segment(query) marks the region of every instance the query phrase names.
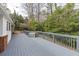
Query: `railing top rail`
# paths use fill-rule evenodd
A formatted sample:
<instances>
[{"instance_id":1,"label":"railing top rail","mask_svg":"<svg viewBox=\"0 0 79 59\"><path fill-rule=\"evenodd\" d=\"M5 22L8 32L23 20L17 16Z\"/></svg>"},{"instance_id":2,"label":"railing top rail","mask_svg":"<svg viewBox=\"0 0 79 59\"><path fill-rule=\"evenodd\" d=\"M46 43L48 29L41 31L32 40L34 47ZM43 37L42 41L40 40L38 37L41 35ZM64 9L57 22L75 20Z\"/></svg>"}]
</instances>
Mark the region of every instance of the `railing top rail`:
<instances>
[{"instance_id":1,"label":"railing top rail","mask_svg":"<svg viewBox=\"0 0 79 59\"><path fill-rule=\"evenodd\" d=\"M45 32L39 31L35 31L34 32L45 33L51 35L49 34L56 35L64 37L75 38L79 38L79 36L70 35L64 34L55 33L49 32ZM26 31L29 32L33 32L33 31Z\"/></svg>"},{"instance_id":2,"label":"railing top rail","mask_svg":"<svg viewBox=\"0 0 79 59\"><path fill-rule=\"evenodd\" d=\"M37 31L37 32L49 34L61 36L66 37L75 38L79 38L79 36L68 35L64 34L54 33L49 32L45 32Z\"/></svg>"}]
</instances>

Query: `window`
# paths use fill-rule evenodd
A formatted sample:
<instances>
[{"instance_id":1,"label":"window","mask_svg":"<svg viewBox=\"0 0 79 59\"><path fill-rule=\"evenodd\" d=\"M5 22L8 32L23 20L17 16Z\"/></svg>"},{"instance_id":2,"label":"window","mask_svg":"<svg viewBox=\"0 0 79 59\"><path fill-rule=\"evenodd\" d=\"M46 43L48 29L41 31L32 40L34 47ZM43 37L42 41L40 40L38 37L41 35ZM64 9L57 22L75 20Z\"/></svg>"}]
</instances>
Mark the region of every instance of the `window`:
<instances>
[{"instance_id":1,"label":"window","mask_svg":"<svg viewBox=\"0 0 79 59\"><path fill-rule=\"evenodd\" d=\"M10 31L11 29L11 25L8 21L7 23L7 31Z\"/></svg>"},{"instance_id":2,"label":"window","mask_svg":"<svg viewBox=\"0 0 79 59\"><path fill-rule=\"evenodd\" d=\"M10 32L10 27L11 27L9 22L9 30Z\"/></svg>"},{"instance_id":3,"label":"window","mask_svg":"<svg viewBox=\"0 0 79 59\"><path fill-rule=\"evenodd\" d=\"M7 21L7 27L6 25L7 28L7 32L8 30L8 23Z\"/></svg>"}]
</instances>

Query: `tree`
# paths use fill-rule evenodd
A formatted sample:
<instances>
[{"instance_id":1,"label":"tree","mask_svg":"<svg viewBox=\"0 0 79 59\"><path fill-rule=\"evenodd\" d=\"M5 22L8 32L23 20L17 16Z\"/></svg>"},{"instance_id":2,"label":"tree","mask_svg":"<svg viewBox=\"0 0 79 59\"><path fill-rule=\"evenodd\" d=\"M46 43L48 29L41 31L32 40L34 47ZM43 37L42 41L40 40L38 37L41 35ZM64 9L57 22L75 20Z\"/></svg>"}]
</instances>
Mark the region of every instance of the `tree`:
<instances>
[{"instance_id":1,"label":"tree","mask_svg":"<svg viewBox=\"0 0 79 59\"><path fill-rule=\"evenodd\" d=\"M79 25L79 9L75 10L74 8L75 4L73 3L68 3L63 6L58 6L58 4L56 3L51 4L53 3L51 3L47 3L49 4L33 4L33 8L34 6L32 13L33 11L33 16L35 17L29 20L27 21L29 21L28 24L29 26L27 27L31 30L37 31L36 30L51 32L59 33L72 34L79 35L79 27L78 29ZM43 20L41 20L42 16L45 16L46 13L47 15L47 17L46 17L47 19L43 22L39 22L41 21ZM44 7L48 8L47 9L47 13L45 8L45 10L43 10L43 6ZM37 19L38 21L38 22L36 21ZM43 15L41 15L42 13Z\"/></svg>"},{"instance_id":2,"label":"tree","mask_svg":"<svg viewBox=\"0 0 79 59\"><path fill-rule=\"evenodd\" d=\"M75 20L76 22L76 17L74 16L73 7L74 9L74 4L67 4L62 8L56 5L55 6L56 9L55 10L50 17L49 15L47 19L44 23L44 27L45 31L55 32L59 33L57 32L62 33L71 33L75 27L78 29L78 26L77 28L78 24L77 22L77 26L74 22ZM72 26L72 24L73 24L73 25ZM73 27L74 27L74 28L73 29Z\"/></svg>"},{"instance_id":3,"label":"tree","mask_svg":"<svg viewBox=\"0 0 79 59\"><path fill-rule=\"evenodd\" d=\"M43 31L43 25L40 23L34 20L29 20L28 23L28 29L34 31Z\"/></svg>"},{"instance_id":4,"label":"tree","mask_svg":"<svg viewBox=\"0 0 79 59\"><path fill-rule=\"evenodd\" d=\"M25 8L25 12L27 12L29 19L33 19L34 17L34 4L32 3L24 3L23 5L22 3L24 10Z\"/></svg>"},{"instance_id":5,"label":"tree","mask_svg":"<svg viewBox=\"0 0 79 59\"><path fill-rule=\"evenodd\" d=\"M42 15L43 17L42 13L42 9L44 6L44 4L42 3L24 3L26 4L22 4L22 5L24 9L26 13L27 11L28 17L29 19L33 19L39 22L42 21L41 18Z\"/></svg>"},{"instance_id":6,"label":"tree","mask_svg":"<svg viewBox=\"0 0 79 59\"><path fill-rule=\"evenodd\" d=\"M53 3L47 3L47 13L52 15L53 11Z\"/></svg>"},{"instance_id":7,"label":"tree","mask_svg":"<svg viewBox=\"0 0 79 59\"><path fill-rule=\"evenodd\" d=\"M19 29L20 27L20 23L24 23L24 18L20 15L17 14L15 10L13 14L10 14L13 21L15 25L15 30Z\"/></svg>"}]
</instances>

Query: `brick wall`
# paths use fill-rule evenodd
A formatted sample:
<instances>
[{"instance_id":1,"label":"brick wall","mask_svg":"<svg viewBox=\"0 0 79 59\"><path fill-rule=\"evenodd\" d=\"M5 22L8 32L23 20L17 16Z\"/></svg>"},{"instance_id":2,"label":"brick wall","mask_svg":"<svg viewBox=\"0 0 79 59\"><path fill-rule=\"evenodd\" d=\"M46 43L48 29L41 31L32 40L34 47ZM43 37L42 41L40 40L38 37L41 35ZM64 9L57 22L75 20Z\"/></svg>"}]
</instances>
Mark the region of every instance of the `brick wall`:
<instances>
[{"instance_id":1,"label":"brick wall","mask_svg":"<svg viewBox=\"0 0 79 59\"><path fill-rule=\"evenodd\" d=\"M0 52L2 52L6 49L7 45L7 38L8 36L7 35L5 36L0 37Z\"/></svg>"}]
</instances>

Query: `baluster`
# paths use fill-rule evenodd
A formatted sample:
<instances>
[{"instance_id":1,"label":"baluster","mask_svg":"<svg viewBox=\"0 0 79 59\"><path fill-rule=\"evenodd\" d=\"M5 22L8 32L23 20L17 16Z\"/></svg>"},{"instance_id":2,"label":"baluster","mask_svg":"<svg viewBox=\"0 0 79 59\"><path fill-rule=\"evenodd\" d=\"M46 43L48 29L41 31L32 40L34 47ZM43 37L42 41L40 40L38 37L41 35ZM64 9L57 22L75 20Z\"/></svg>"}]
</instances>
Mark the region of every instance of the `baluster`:
<instances>
[{"instance_id":1,"label":"baluster","mask_svg":"<svg viewBox=\"0 0 79 59\"><path fill-rule=\"evenodd\" d=\"M69 38L69 47L71 47L71 43Z\"/></svg>"},{"instance_id":2,"label":"baluster","mask_svg":"<svg viewBox=\"0 0 79 59\"><path fill-rule=\"evenodd\" d=\"M72 38L70 38L71 46L72 49Z\"/></svg>"},{"instance_id":3,"label":"baluster","mask_svg":"<svg viewBox=\"0 0 79 59\"><path fill-rule=\"evenodd\" d=\"M65 46L67 46L67 40L65 39L64 38L65 42Z\"/></svg>"},{"instance_id":4,"label":"baluster","mask_svg":"<svg viewBox=\"0 0 79 59\"><path fill-rule=\"evenodd\" d=\"M65 36L65 45L67 48L67 40Z\"/></svg>"},{"instance_id":5,"label":"baluster","mask_svg":"<svg viewBox=\"0 0 79 59\"><path fill-rule=\"evenodd\" d=\"M63 36L62 43L65 47L65 40Z\"/></svg>"},{"instance_id":6,"label":"baluster","mask_svg":"<svg viewBox=\"0 0 79 59\"><path fill-rule=\"evenodd\" d=\"M70 47L70 39L68 37L68 47Z\"/></svg>"},{"instance_id":7,"label":"baluster","mask_svg":"<svg viewBox=\"0 0 79 59\"><path fill-rule=\"evenodd\" d=\"M54 41L54 34L53 36L53 43Z\"/></svg>"},{"instance_id":8,"label":"baluster","mask_svg":"<svg viewBox=\"0 0 79 59\"><path fill-rule=\"evenodd\" d=\"M72 48L72 38L70 38L70 48Z\"/></svg>"},{"instance_id":9,"label":"baluster","mask_svg":"<svg viewBox=\"0 0 79 59\"><path fill-rule=\"evenodd\" d=\"M75 49L75 38L73 38L73 49Z\"/></svg>"},{"instance_id":10,"label":"baluster","mask_svg":"<svg viewBox=\"0 0 79 59\"><path fill-rule=\"evenodd\" d=\"M73 45L74 50L75 48L75 40L74 38Z\"/></svg>"},{"instance_id":11,"label":"baluster","mask_svg":"<svg viewBox=\"0 0 79 59\"><path fill-rule=\"evenodd\" d=\"M66 38L67 43L67 47L69 47L69 39Z\"/></svg>"},{"instance_id":12,"label":"baluster","mask_svg":"<svg viewBox=\"0 0 79 59\"><path fill-rule=\"evenodd\" d=\"M62 45L64 41L62 38Z\"/></svg>"},{"instance_id":13,"label":"baluster","mask_svg":"<svg viewBox=\"0 0 79 59\"><path fill-rule=\"evenodd\" d=\"M77 43L75 38L75 50L77 46L76 43Z\"/></svg>"},{"instance_id":14,"label":"baluster","mask_svg":"<svg viewBox=\"0 0 79 59\"><path fill-rule=\"evenodd\" d=\"M55 44L55 35L53 35L53 41Z\"/></svg>"},{"instance_id":15,"label":"baluster","mask_svg":"<svg viewBox=\"0 0 79 59\"><path fill-rule=\"evenodd\" d=\"M64 41L63 40L61 36L60 42L62 45Z\"/></svg>"},{"instance_id":16,"label":"baluster","mask_svg":"<svg viewBox=\"0 0 79 59\"><path fill-rule=\"evenodd\" d=\"M73 41L74 39L72 37L72 49L73 47Z\"/></svg>"},{"instance_id":17,"label":"baluster","mask_svg":"<svg viewBox=\"0 0 79 59\"><path fill-rule=\"evenodd\" d=\"M63 38L64 40L63 39L64 43L63 43L66 47L66 41L65 37Z\"/></svg>"}]
</instances>

